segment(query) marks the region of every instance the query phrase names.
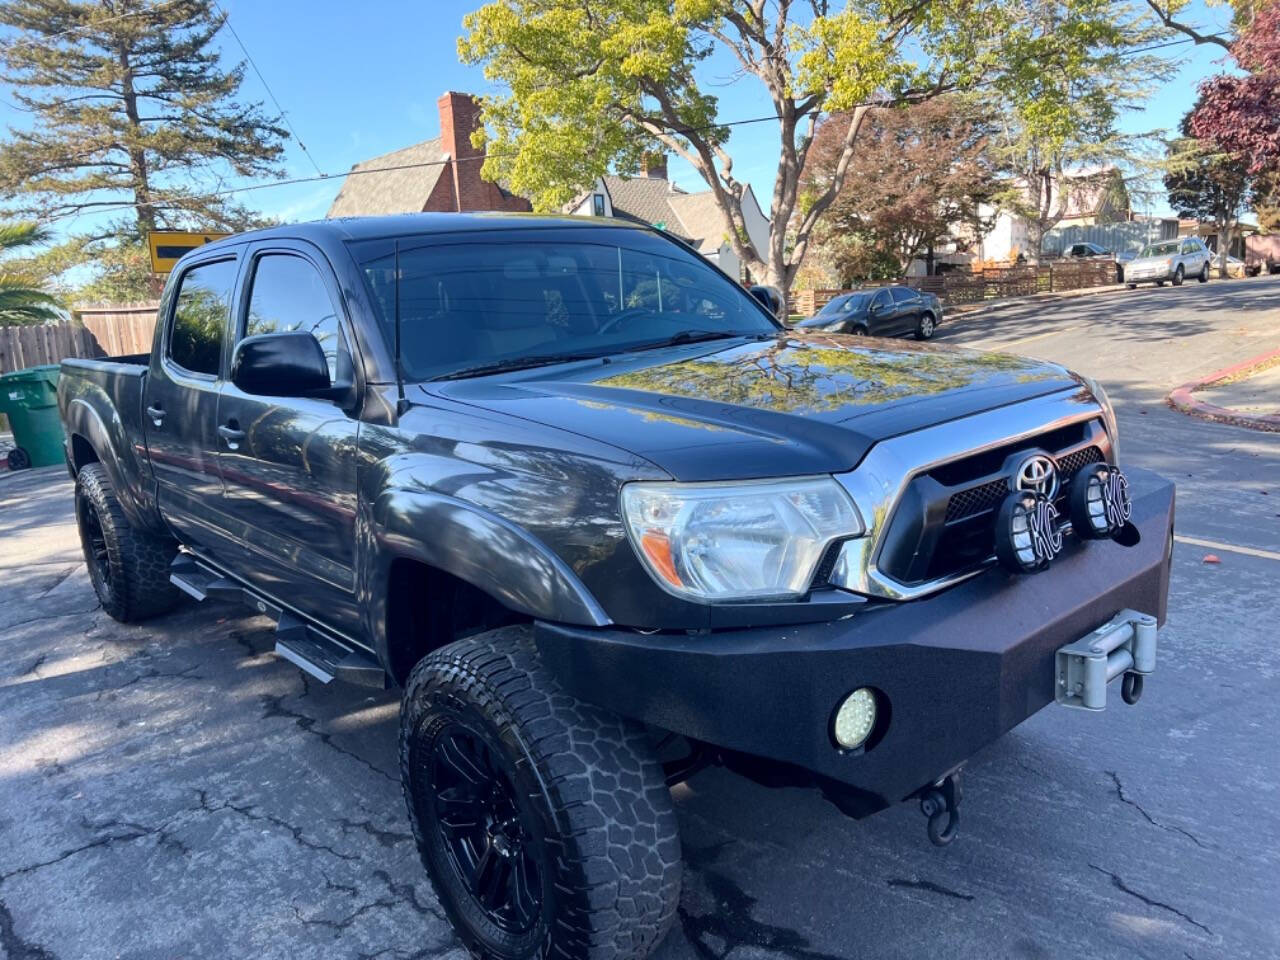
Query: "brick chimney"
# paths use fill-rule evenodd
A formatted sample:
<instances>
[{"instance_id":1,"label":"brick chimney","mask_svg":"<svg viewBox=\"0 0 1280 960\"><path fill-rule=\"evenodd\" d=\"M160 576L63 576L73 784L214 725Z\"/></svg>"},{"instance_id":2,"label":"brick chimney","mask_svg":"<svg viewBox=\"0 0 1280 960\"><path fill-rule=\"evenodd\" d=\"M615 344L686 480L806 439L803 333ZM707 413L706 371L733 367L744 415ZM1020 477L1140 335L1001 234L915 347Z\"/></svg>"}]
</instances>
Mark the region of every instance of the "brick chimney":
<instances>
[{"instance_id":1,"label":"brick chimney","mask_svg":"<svg viewBox=\"0 0 1280 960\"><path fill-rule=\"evenodd\" d=\"M440 124L441 149L449 158L449 163L423 209L440 212L490 210L527 211L532 208L528 201L505 192L495 184L484 180L480 175L485 152L472 146L470 136L480 125L480 105L474 97L465 93L446 91L437 101Z\"/></svg>"},{"instance_id":2,"label":"brick chimney","mask_svg":"<svg viewBox=\"0 0 1280 960\"><path fill-rule=\"evenodd\" d=\"M642 177L664 180L668 179L667 166L667 157L665 153L654 153L645 155L641 162L640 172Z\"/></svg>"},{"instance_id":3,"label":"brick chimney","mask_svg":"<svg viewBox=\"0 0 1280 960\"><path fill-rule=\"evenodd\" d=\"M454 158L463 158L478 155L482 152L472 146L470 136L479 125L480 105L470 94L446 91L437 101L441 131L442 149Z\"/></svg>"}]
</instances>

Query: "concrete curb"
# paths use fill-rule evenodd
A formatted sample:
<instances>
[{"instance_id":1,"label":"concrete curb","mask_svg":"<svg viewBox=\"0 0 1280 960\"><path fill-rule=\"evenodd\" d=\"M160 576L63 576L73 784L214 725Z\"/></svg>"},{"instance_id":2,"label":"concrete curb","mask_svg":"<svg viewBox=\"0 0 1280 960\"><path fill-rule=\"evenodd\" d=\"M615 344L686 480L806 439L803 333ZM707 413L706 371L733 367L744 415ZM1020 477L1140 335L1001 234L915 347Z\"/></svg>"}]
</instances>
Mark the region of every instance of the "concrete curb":
<instances>
[{"instance_id":1,"label":"concrete curb","mask_svg":"<svg viewBox=\"0 0 1280 960\"><path fill-rule=\"evenodd\" d=\"M1280 432L1280 415L1265 415L1251 414L1219 406L1197 399L1193 396L1195 392L1227 379L1245 379L1250 372L1280 360L1280 348L1246 360L1175 388L1166 399L1172 408L1186 414L1204 419L1270 432Z\"/></svg>"}]
</instances>

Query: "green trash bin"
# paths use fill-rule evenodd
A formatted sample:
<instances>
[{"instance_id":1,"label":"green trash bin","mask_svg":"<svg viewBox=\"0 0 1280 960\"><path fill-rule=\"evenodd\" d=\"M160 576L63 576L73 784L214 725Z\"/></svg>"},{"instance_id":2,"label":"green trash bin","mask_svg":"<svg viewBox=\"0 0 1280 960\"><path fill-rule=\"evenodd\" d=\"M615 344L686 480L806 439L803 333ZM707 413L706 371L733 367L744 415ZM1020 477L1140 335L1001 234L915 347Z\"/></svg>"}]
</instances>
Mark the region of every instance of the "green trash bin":
<instances>
[{"instance_id":1,"label":"green trash bin","mask_svg":"<svg viewBox=\"0 0 1280 960\"><path fill-rule=\"evenodd\" d=\"M56 364L29 368L0 376L0 413L7 415L14 438L15 448L8 452L9 469L55 465L64 463L63 434L57 403L57 385L60 368Z\"/></svg>"}]
</instances>

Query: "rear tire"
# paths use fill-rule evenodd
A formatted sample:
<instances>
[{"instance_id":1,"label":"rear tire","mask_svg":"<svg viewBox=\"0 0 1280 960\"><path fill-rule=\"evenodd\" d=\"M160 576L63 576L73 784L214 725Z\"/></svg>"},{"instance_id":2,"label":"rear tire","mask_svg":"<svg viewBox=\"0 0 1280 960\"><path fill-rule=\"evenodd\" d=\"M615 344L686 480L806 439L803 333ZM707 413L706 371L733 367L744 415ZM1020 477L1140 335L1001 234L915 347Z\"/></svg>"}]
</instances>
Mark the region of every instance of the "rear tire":
<instances>
[{"instance_id":1,"label":"rear tire","mask_svg":"<svg viewBox=\"0 0 1280 960\"><path fill-rule=\"evenodd\" d=\"M101 463L90 463L80 468L76 484L76 517L86 562L94 589L105 612L114 619L128 624L166 613L177 604L183 594L170 582L170 565L178 549L178 543L169 537L132 529Z\"/></svg>"},{"instance_id":2,"label":"rear tire","mask_svg":"<svg viewBox=\"0 0 1280 960\"><path fill-rule=\"evenodd\" d=\"M1183 265L1179 264L1172 279L1172 283L1174 286L1178 286L1182 285L1184 278L1184 270Z\"/></svg>"},{"instance_id":3,"label":"rear tire","mask_svg":"<svg viewBox=\"0 0 1280 960\"><path fill-rule=\"evenodd\" d=\"M528 626L505 627L449 644L424 658L410 674L401 707L400 758L404 793L418 850L440 902L467 948L478 957L506 960L553 957L569 960L641 960L661 941L676 916L681 878L679 830L661 765L651 756L642 727L566 695L538 660Z\"/></svg>"},{"instance_id":4,"label":"rear tire","mask_svg":"<svg viewBox=\"0 0 1280 960\"><path fill-rule=\"evenodd\" d=\"M1126 285L1129 290L1135 290L1139 284L1135 283L1128 283Z\"/></svg>"},{"instance_id":5,"label":"rear tire","mask_svg":"<svg viewBox=\"0 0 1280 960\"><path fill-rule=\"evenodd\" d=\"M915 334L916 339L924 341L932 338L936 329L936 320L931 312L927 311L921 314Z\"/></svg>"},{"instance_id":6,"label":"rear tire","mask_svg":"<svg viewBox=\"0 0 1280 960\"><path fill-rule=\"evenodd\" d=\"M1157 287L1162 287L1166 284L1164 280L1158 280L1156 281L1155 282Z\"/></svg>"},{"instance_id":7,"label":"rear tire","mask_svg":"<svg viewBox=\"0 0 1280 960\"><path fill-rule=\"evenodd\" d=\"M1198 281L1203 284L1208 282L1210 278L1208 273L1210 273L1208 263L1205 263L1198 277Z\"/></svg>"}]
</instances>

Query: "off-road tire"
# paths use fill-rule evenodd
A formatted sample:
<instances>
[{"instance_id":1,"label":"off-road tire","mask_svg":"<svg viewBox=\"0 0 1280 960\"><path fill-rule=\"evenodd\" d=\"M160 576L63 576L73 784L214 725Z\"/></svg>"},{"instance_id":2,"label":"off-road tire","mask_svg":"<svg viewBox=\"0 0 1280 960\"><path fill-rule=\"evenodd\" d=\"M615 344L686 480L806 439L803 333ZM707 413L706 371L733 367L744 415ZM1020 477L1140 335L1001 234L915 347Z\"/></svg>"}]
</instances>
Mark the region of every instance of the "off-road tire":
<instances>
[{"instance_id":1,"label":"off-road tire","mask_svg":"<svg viewBox=\"0 0 1280 960\"><path fill-rule=\"evenodd\" d=\"M679 900L681 864L677 822L662 769L653 756L640 726L579 701L563 692L539 661L527 626L509 626L460 640L431 653L414 668L407 683L401 706L400 765L406 803L419 853L440 902L469 951L484 958L562 958L566 960L641 960L661 941L674 919ZM436 771L439 744L458 730L483 735L485 749L502 763L516 794L527 801L521 824L529 827L527 854L536 858L541 896L532 929L515 937L494 923L449 858L449 841L438 817Z\"/></svg>"},{"instance_id":2,"label":"off-road tire","mask_svg":"<svg viewBox=\"0 0 1280 960\"><path fill-rule=\"evenodd\" d=\"M170 583L170 565L179 547L173 538L134 529L129 523L103 467L98 463L90 463L80 468L76 483L76 517L86 562L94 589L106 613L119 622L134 623L168 612L179 602L183 594ZM105 548L105 562L108 568L105 574L95 556L89 535L90 511L98 519Z\"/></svg>"},{"instance_id":3,"label":"off-road tire","mask_svg":"<svg viewBox=\"0 0 1280 960\"><path fill-rule=\"evenodd\" d=\"M1173 286L1179 286L1183 284L1184 278L1184 271L1183 266L1179 264L1171 281Z\"/></svg>"},{"instance_id":4,"label":"off-road tire","mask_svg":"<svg viewBox=\"0 0 1280 960\"><path fill-rule=\"evenodd\" d=\"M1198 281L1203 284L1208 282L1210 278L1210 272L1208 263L1205 263L1198 277Z\"/></svg>"},{"instance_id":5,"label":"off-road tire","mask_svg":"<svg viewBox=\"0 0 1280 960\"><path fill-rule=\"evenodd\" d=\"M915 339L923 341L931 339L936 331L937 323L933 314L929 311L925 311L920 316L915 334Z\"/></svg>"}]
</instances>

